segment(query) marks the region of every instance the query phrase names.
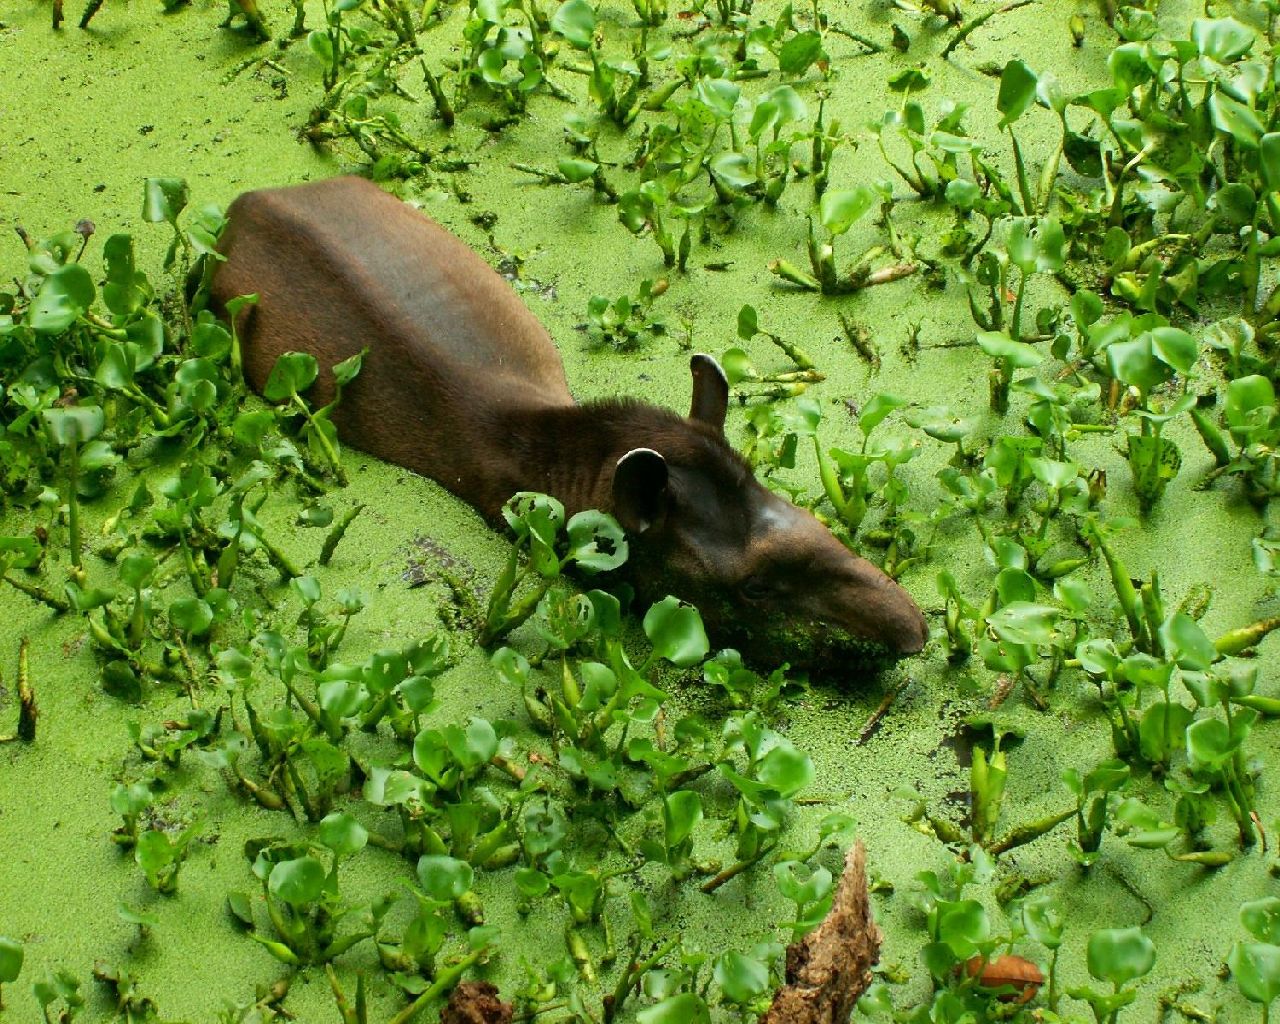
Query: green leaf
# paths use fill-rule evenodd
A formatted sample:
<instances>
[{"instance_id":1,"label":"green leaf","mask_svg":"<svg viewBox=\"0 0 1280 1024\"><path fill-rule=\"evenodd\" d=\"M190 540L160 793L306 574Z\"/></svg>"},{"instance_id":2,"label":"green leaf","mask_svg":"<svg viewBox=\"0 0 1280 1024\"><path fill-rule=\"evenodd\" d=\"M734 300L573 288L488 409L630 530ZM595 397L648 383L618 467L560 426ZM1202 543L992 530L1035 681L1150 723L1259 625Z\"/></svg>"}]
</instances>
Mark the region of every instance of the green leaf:
<instances>
[{"instance_id":1,"label":"green leaf","mask_svg":"<svg viewBox=\"0 0 1280 1024\"><path fill-rule=\"evenodd\" d=\"M667 848L674 848L683 842L703 819L703 808L699 794L691 790L678 790L665 798L664 828Z\"/></svg>"},{"instance_id":2,"label":"green leaf","mask_svg":"<svg viewBox=\"0 0 1280 1024\"><path fill-rule=\"evenodd\" d=\"M908 412L903 416L908 424L922 430L929 436L946 443L957 443L970 433L976 425L976 421L970 418L961 417L953 413L949 407L941 406L933 406Z\"/></svg>"},{"instance_id":3,"label":"green leaf","mask_svg":"<svg viewBox=\"0 0 1280 1024\"><path fill-rule=\"evenodd\" d=\"M848 231L852 225L870 210L876 201L877 193L870 186L861 186L852 190L839 190L824 192L819 205L819 213L821 224L834 236L838 236Z\"/></svg>"},{"instance_id":4,"label":"green leaf","mask_svg":"<svg viewBox=\"0 0 1280 1024\"><path fill-rule=\"evenodd\" d=\"M1252 47L1256 39L1253 30L1232 18L1211 19L1199 18L1192 22L1191 39L1199 53L1224 64L1231 63L1244 56Z\"/></svg>"},{"instance_id":5,"label":"green leaf","mask_svg":"<svg viewBox=\"0 0 1280 1024\"><path fill-rule=\"evenodd\" d=\"M361 370L364 356L367 350L362 350L333 366L332 372L339 387L344 387L349 384L357 377Z\"/></svg>"},{"instance_id":6,"label":"green leaf","mask_svg":"<svg viewBox=\"0 0 1280 1024\"><path fill-rule=\"evenodd\" d=\"M981 197L980 187L974 182L965 178L954 178L946 185L945 196L947 203L959 210L966 211L971 210Z\"/></svg>"},{"instance_id":7,"label":"green leaf","mask_svg":"<svg viewBox=\"0 0 1280 1024\"><path fill-rule=\"evenodd\" d=\"M101 671L101 680L104 691L110 695L132 703L140 703L142 699L141 681L131 665L123 659L115 659L104 664Z\"/></svg>"},{"instance_id":8,"label":"green leaf","mask_svg":"<svg viewBox=\"0 0 1280 1024\"><path fill-rule=\"evenodd\" d=\"M1168 482L1176 477L1182 463L1181 453L1175 443L1161 436L1129 434L1127 438L1127 456L1134 478L1134 487L1145 508L1153 504L1163 493Z\"/></svg>"},{"instance_id":9,"label":"green leaf","mask_svg":"<svg viewBox=\"0 0 1280 1024\"><path fill-rule=\"evenodd\" d=\"M1143 715L1139 727L1140 748L1144 757L1152 763L1167 763L1172 753L1183 744L1186 730L1193 717L1193 711L1176 702L1166 703L1160 702L1150 706Z\"/></svg>"},{"instance_id":10,"label":"green leaf","mask_svg":"<svg viewBox=\"0 0 1280 1024\"><path fill-rule=\"evenodd\" d=\"M1205 671L1217 660L1217 652L1214 645L1197 622L1185 613L1177 612L1162 624L1159 631L1161 640L1167 654L1184 670Z\"/></svg>"},{"instance_id":11,"label":"green leaf","mask_svg":"<svg viewBox=\"0 0 1280 1024\"><path fill-rule=\"evenodd\" d=\"M810 784L816 776L816 769L810 756L797 748L789 741L784 739L766 753L756 766L756 779L776 792L785 799L790 798Z\"/></svg>"},{"instance_id":12,"label":"green leaf","mask_svg":"<svg viewBox=\"0 0 1280 1024\"><path fill-rule=\"evenodd\" d=\"M526 658L514 649L504 646L495 651L491 659L491 663L500 678L505 684L519 687L523 687L527 679L530 665Z\"/></svg>"},{"instance_id":13,"label":"green leaf","mask_svg":"<svg viewBox=\"0 0 1280 1024\"><path fill-rule=\"evenodd\" d=\"M271 894L293 907L301 907L317 902L323 896L327 877L325 869L319 860L309 855L300 858L281 861L272 867L268 881L268 887Z\"/></svg>"},{"instance_id":14,"label":"green leaf","mask_svg":"<svg viewBox=\"0 0 1280 1024\"><path fill-rule=\"evenodd\" d=\"M1108 346L1106 350L1109 371L1111 375L1125 384L1137 387L1145 393L1171 378L1172 374L1169 366L1154 355L1150 333L1133 340L1117 342Z\"/></svg>"},{"instance_id":15,"label":"green leaf","mask_svg":"<svg viewBox=\"0 0 1280 1024\"><path fill-rule=\"evenodd\" d=\"M1264 897L1257 900L1245 902L1241 905L1239 915L1241 923L1251 935L1261 942L1280 946L1280 897Z\"/></svg>"},{"instance_id":16,"label":"green leaf","mask_svg":"<svg viewBox=\"0 0 1280 1024\"><path fill-rule=\"evenodd\" d=\"M1243 438L1267 424L1274 413L1276 397L1273 385L1269 379L1260 375L1251 375L1233 379L1227 386L1224 413L1226 421L1233 434Z\"/></svg>"},{"instance_id":17,"label":"green leaf","mask_svg":"<svg viewBox=\"0 0 1280 1024\"><path fill-rule=\"evenodd\" d=\"M212 609L207 602L199 598L182 598L174 601L169 607L168 612L171 623L179 629L194 636L202 635L211 627L214 618Z\"/></svg>"},{"instance_id":18,"label":"green leaf","mask_svg":"<svg viewBox=\"0 0 1280 1024\"><path fill-rule=\"evenodd\" d=\"M660 1002L639 1011L636 1016L637 1024L710 1024L710 1015L705 1001L698 994L686 992L664 999Z\"/></svg>"},{"instance_id":19,"label":"green leaf","mask_svg":"<svg viewBox=\"0 0 1280 1024\"><path fill-rule=\"evenodd\" d=\"M1131 774L1130 765L1118 759L1110 759L1101 763L1085 775L1083 782L1083 793L1108 793L1119 789L1127 782Z\"/></svg>"},{"instance_id":20,"label":"green leaf","mask_svg":"<svg viewBox=\"0 0 1280 1024\"><path fill-rule=\"evenodd\" d=\"M575 184L590 180L601 166L595 161L581 158L569 157L561 157L558 162L558 171L563 178L570 183Z\"/></svg>"},{"instance_id":21,"label":"green leaf","mask_svg":"<svg viewBox=\"0 0 1280 1024\"><path fill-rule=\"evenodd\" d=\"M151 829L139 835L135 848L135 860L144 871L153 885L157 875L173 864L177 856L175 846L165 833L156 829Z\"/></svg>"},{"instance_id":22,"label":"green leaf","mask_svg":"<svg viewBox=\"0 0 1280 1024\"><path fill-rule=\"evenodd\" d=\"M180 178L161 178L157 177L144 179L144 200L142 212L143 219L151 223L164 222L175 225L178 215L187 204L189 196L187 182Z\"/></svg>"},{"instance_id":23,"label":"green leaf","mask_svg":"<svg viewBox=\"0 0 1280 1024\"><path fill-rule=\"evenodd\" d=\"M769 971L767 965L759 960L731 950L716 959L713 976L727 1001L738 1004L747 1004L765 994L769 986Z\"/></svg>"},{"instance_id":24,"label":"green leaf","mask_svg":"<svg viewBox=\"0 0 1280 1024\"><path fill-rule=\"evenodd\" d=\"M784 897L802 906L824 899L832 892L833 880L830 870L820 866L812 869L799 861L789 860L776 863L774 867L774 878L779 890Z\"/></svg>"},{"instance_id":25,"label":"green leaf","mask_svg":"<svg viewBox=\"0 0 1280 1024\"><path fill-rule=\"evenodd\" d=\"M434 899L442 901L451 901L456 900L471 889L474 878L473 868L465 861L442 855L424 855L418 859L417 874L419 881L427 895Z\"/></svg>"},{"instance_id":26,"label":"green leaf","mask_svg":"<svg viewBox=\"0 0 1280 1024\"><path fill-rule=\"evenodd\" d=\"M1013 369L1028 369L1039 365L1042 360L1040 353L1031 345L1023 342L1015 341L1004 332L984 331L976 335L977 343L984 353L1007 363Z\"/></svg>"},{"instance_id":27,"label":"green leaf","mask_svg":"<svg viewBox=\"0 0 1280 1024\"><path fill-rule=\"evenodd\" d=\"M263 391L263 397L272 402L283 401L306 390L318 377L318 364L314 356L308 353L294 352L286 352L278 358L269 375Z\"/></svg>"},{"instance_id":28,"label":"green leaf","mask_svg":"<svg viewBox=\"0 0 1280 1024\"><path fill-rule=\"evenodd\" d=\"M954 902L939 900L936 905L936 932L939 940L948 947L957 959L965 960L979 953L981 947L990 939L990 922L986 911L982 904L975 900L963 900Z\"/></svg>"},{"instance_id":29,"label":"green leaf","mask_svg":"<svg viewBox=\"0 0 1280 1024\"><path fill-rule=\"evenodd\" d=\"M125 345L112 342L106 342L100 361L94 375L96 381L108 390L122 390L134 384L134 368L130 359L128 350Z\"/></svg>"},{"instance_id":30,"label":"green leaf","mask_svg":"<svg viewBox=\"0 0 1280 1024\"><path fill-rule=\"evenodd\" d=\"M1077 645L1075 655L1082 667L1088 674L1112 678L1120 663L1120 658L1111 639L1100 639L1094 638Z\"/></svg>"},{"instance_id":31,"label":"green leaf","mask_svg":"<svg viewBox=\"0 0 1280 1024\"><path fill-rule=\"evenodd\" d=\"M1212 122L1218 130L1230 135L1241 146L1253 148L1258 145L1264 130L1263 124L1256 113L1245 104L1228 96L1220 90L1215 90L1210 97L1207 105Z\"/></svg>"},{"instance_id":32,"label":"green leaf","mask_svg":"<svg viewBox=\"0 0 1280 1024\"><path fill-rule=\"evenodd\" d=\"M98 406L72 406L63 408L42 409L42 417L55 443L61 447L83 444L99 435L105 426L105 417L103 409Z\"/></svg>"},{"instance_id":33,"label":"green leaf","mask_svg":"<svg viewBox=\"0 0 1280 1024\"><path fill-rule=\"evenodd\" d=\"M368 831L348 812L334 812L325 817L318 825L318 837L321 843L340 857L351 856L364 848L368 840Z\"/></svg>"},{"instance_id":34,"label":"green leaf","mask_svg":"<svg viewBox=\"0 0 1280 1024\"><path fill-rule=\"evenodd\" d=\"M708 165L710 171L721 186L732 191L744 191L758 182L752 168L752 164L745 155L726 150L712 158Z\"/></svg>"},{"instance_id":35,"label":"green leaf","mask_svg":"<svg viewBox=\"0 0 1280 1024\"><path fill-rule=\"evenodd\" d=\"M1197 720L1187 728L1185 733L1188 756L1194 767L1216 769L1235 753L1238 744L1233 743L1230 731L1226 723L1216 718L1207 717Z\"/></svg>"},{"instance_id":36,"label":"green leaf","mask_svg":"<svg viewBox=\"0 0 1280 1024\"><path fill-rule=\"evenodd\" d=\"M476 768L489 762L497 752L498 742L496 733L491 723L484 718L471 718L465 731L454 725L448 726L443 730L446 746L453 758L466 769Z\"/></svg>"},{"instance_id":37,"label":"green leaf","mask_svg":"<svg viewBox=\"0 0 1280 1024\"><path fill-rule=\"evenodd\" d=\"M1080 474L1080 467L1071 462L1065 462L1039 457L1032 457L1027 460L1027 464L1033 476L1047 487L1054 491L1059 491L1071 484Z\"/></svg>"},{"instance_id":38,"label":"green leaf","mask_svg":"<svg viewBox=\"0 0 1280 1024\"><path fill-rule=\"evenodd\" d=\"M707 107L712 116L719 120L726 121L732 117L742 89L734 82L725 78L703 78L697 79L695 90L696 98Z\"/></svg>"},{"instance_id":39,"label":"green leaf","mask_svg":"<svg viewBox=\"0 0 1280 1024\"><path fill-rule=\"evenodd\" d=\"M1267 943L1247 943L1237 942L1233 946L1228 957L1228 964L1238 987L1246 999L1267 1006L1280 995L1280 946Z\"/></svg>"},{"instance_id":40,"label":"green leaf","mask_svg":"<svg viewBox=\"0 0 1280 1024\"><path fill-rule=\"evenodd\" d=\"M785 124L803 120L808 116L806 107L796 91L789 85L782 85L762 95L757 99L748 129L749 137L755 142L767 131L772 131L776 135Z\"/></svg>"},{"instance_id":41,"label":"green leaf","mask_svg":"<svg viewBox=\"0 0 1280 1024\"><path fill-rule=\"evenodd\" d=\"M159 916L154 914L148 914L130 907L122 902L117 905L117 916L126 923L142 927L157 927L159 923ZM4 981L3 977L0 977L0 984Z\"/></svg>"},{"instance_id":42,"label":"green leaf","mask_svg":"<svg viewBox=\"0 0 1280 1024\"><path fill-rule=\"evenodd\" d=\"M38 333L56 334L65 330L91 307L96 293L92 279L88 271L79 264L71 263L58 268L46 276L27 313L27 324Z\"/></svg>"},{"instance_id":43,"label":"green leaf","mask_svg":"<svg viewBox=\"0 0 1280 1024\"><path fill-rule=\"evenodd\" d=\"M1199 353L1198 345L1194 337L1185 331L1171 327L1157 327L1150 331L1152 350L1156 356L1173 369L1185 375L1189 373L1195 364Z\"/></svg>"},{"instance_id":44,"label":"green leaf","mask_svg":"<svg viewBox=\"0 0 1280 1024\"><path fill-rule=\"evenodd\" d=\"M267 434L276 423L276 413L266 408L238 414L232 424L232 433L237 442L252 451L257 451Z\"/></svg>"},{"instance_id":45,"label":"green leaf","mask_svg":"<svg viewBox=\"0 0 1280 1024\"><path fill-rule=\"evenodd\" d=\"M591 44L596 24L596 12L587 0L566 0L553 14L550 22L552 30L560 34L576 49L587 50Z\"/></svg>"},{"instance_id":46,"label":"green leaf","mask_svg":"<svg viewBox=\"0 0 1280 1024\"><path fill-rule=\"evenodd\" d=\"M709 651L710 647L700 614L696 608L670 595L650 607L643 620L643 628L653 647L655 654L682 668L690 667L701 662Z\"/></svg>"},{"instance_id":47,"label":"green leaf","mask_svg":"<svg viewBox=\"0 0 1280 1024\"><path fill-rule=\"evenodd\" d=\"M858 426L863 434L867 435L893 411L907 404L907 400L892 394L884 393L878 393L864 406L858 417Z\"/></svg>"},{"instance_id":48,"label":"green leaf","mask_svg":"<svg viewBox=\"0 0 1280 1024\"><path fill-rule=\"evenodd\" d=\"M1137 926L1125 929L1105 929L1091 933L1087 945L1087 964L1089 972L1095 979L1109 982L1118 987L1147 974L1154 965L1156 953L1154 945Z\"/></svg>"},{"instance_id":49,"label":"green leaf","mask_svg":"<svg viewBox=\"0 0 1280 1024\"><path fill-rule=\"evenodd\" d=\"M1052 897L1042 897L1024 903L1022 907L1022 923L1029 937L1049 949L1057 949L1061 944L1065 924L1065 920L1057 903Z\"/></svg>"},{"instance_id":50,"label":"green leaf","mask_svg":"<svg viewBox=\"0 0 1280 1024\"><path fill-rule=\"evenodd\" d=\"M103 258L106 270L106 281L103 287L103 298L110 312L120 315L127 315L135 312L142 304L145 298L146 278L137 272L134 257L133 242L131 236L124 234L113 234L103 246Z\"/></svg>"},{"instance_id":51,"label":"green leaf","mask_svg":"<svg viewBox=\"0 0 1280 1024\"><path fill-rule=\"evenodd\" d=\"M333 43L327 31L319 30L312 30L307 37L307 43L310 50L325 68L333 67L334 59Z\"/></svg>"},{"instance_id":52,"label":"green leaf","mask_svg":"<svg viewBox=\"0 0 1280 1024\"><path fill-rule=\"evenodd\" d=\"M4 936L0 936L0 985L14 982L18 977L22 967L24 958L24 946L19 942Z\"/></svg>"},{"instance_id":53,"label":"green leaf","mask_svg":"<svg viewBox=\"0 0 1280 1024\"><path fill-rule=\"evenodd\" d=\"M1016 121L1035 101L1037 78L1036 74L1022 60L1014 60L1007 63L1002 73L997 98L997 109L1003 116L999 124L1001 130Z\"/></svg>"},{"instance_id":54,"label":"green leaf","mask_svg":"<svg viewBox=\"0 0 1280 1024\"><path fill-rule=\"evenodd\" d=\"M797 33L787 40L778 52L779 71L784 75L797 77L804 74L812 64L823 56L822 37L815 29Z\"/></svg>"},{"instance_id":55,"label":"green leaf","mask_svg":"<svg viewBox=\"0 0 1280 1024\"><path fill-rule=\"evenodd\" d=\"M1259 168L1264 188L1268 191L1275 191L1280 190L1280 133L1266 133L1259 141Z\"/></svg>"},{"instance_id":56,"label":"green leaf","mask_svg":"<svg viewBox=\"0 0 1280 1024\"><path fill-rule=\"evenodd\" d=\"M617 569L628 557L628 543L624 531L612 516L596 510L585 510L574 515L569 521L566 528L569 544L568 558L589 574Z\"/></svg>"}]
</instances>

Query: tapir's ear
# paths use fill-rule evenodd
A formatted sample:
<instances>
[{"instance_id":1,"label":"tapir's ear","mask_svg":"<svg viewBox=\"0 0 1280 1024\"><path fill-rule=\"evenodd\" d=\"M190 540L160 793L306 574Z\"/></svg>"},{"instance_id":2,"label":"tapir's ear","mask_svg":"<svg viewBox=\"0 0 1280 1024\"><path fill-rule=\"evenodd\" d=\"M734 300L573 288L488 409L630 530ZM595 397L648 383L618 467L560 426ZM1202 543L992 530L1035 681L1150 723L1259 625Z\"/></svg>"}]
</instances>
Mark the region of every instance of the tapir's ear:
<instances>
[{"instance_id":1,"label":"tapir's ear","mask_svg":"<svg viewBox=\"0 0 1280 1024\"><path fill-rule=\"evenodd\" d=\"M722 434L726 415L729 393L728 380L723 370L714 357L704 354L695 354L691 360L691 370L693 378L693 388L692 403L689 418L705 423Z\"/></svg>"},{"instance_id":2,"label":"tapir's ear","mask_svg":"<svg viewBox=\"0 0 1280 1024\"><path fill-rule=\"evenodd\" d=\"M624 455L616 464L612 484L613 515L627 532L641 534L660 518L666 503L668 483L668 467L662 455L648 448L636 448Z\"/></svg>"}]
</instances>

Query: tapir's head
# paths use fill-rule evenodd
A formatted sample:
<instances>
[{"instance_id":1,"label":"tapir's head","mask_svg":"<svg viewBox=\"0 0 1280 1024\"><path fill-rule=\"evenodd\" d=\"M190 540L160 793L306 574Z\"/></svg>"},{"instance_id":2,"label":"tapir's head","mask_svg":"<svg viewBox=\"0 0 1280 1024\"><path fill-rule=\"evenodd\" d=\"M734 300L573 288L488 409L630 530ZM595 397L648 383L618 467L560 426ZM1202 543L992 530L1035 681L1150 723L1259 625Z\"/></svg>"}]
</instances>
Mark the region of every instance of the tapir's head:
<instances>
[{"instance_id":1,"label":"tapir's head","mask_svg":"<svg viewBox=\"0 0 1280 1024\"><path fill-rule=\"evenodd\" d=\"M657 431L650 446L631 449L616 464L612 487L613 513L632 538L630 565L642 598L671 593L698 606L715 644L737 648L753 660L819 667L914 654L922 649L929 633L920 610L908 593L873 564L853 554L812 515L773 494L755 479L748 464L726 441L723 430L728 398L728 382L714 359L701 355L693 357L693 405L688 419L674 418Z\"/></svg>"}]
</instances>

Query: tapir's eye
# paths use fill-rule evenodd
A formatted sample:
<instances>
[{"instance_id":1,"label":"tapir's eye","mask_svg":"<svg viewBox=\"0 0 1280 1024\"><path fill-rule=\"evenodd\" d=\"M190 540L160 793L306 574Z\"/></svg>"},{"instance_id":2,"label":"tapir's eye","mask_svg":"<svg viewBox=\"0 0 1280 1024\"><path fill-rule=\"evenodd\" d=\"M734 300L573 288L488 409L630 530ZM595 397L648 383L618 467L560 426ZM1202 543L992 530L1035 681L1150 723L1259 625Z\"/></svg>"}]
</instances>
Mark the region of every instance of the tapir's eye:
<instances>
[{"instance_id":1,"label":"tapir's eye","mask_svg":"<svg viewBox=\"0 0 1280 1024\"><path fill-rule=\"evenodd\" d=\"M749 601L759 601L766 600L774 594L775 589L764 577L752 576L743 581L738 588L743 598Z\"/></svg>"}]
</instances>

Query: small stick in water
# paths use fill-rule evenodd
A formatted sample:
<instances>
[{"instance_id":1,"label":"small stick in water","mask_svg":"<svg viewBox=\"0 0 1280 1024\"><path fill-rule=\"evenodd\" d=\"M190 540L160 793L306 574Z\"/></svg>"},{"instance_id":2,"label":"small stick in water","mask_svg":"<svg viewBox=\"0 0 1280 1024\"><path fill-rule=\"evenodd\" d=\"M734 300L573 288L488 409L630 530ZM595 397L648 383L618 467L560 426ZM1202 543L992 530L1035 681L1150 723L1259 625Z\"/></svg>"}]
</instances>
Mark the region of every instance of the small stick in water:
<instances>
[{"instance_id":1,"label":"small stick in water","mask_svg":"<svg viewBox=\"0 0 1280 1024\"><path fill-rule=\"evenodd\" d=\"M36 724L39 713L29 675L29 638L23 637L20 643L18 677L19 716L16 734L0 736L0 743L21 740L29 743L34 741L36 734Z\"/></svg>"}]
</instances>

